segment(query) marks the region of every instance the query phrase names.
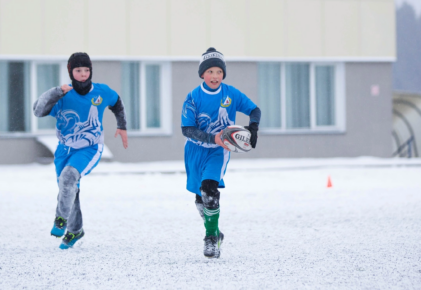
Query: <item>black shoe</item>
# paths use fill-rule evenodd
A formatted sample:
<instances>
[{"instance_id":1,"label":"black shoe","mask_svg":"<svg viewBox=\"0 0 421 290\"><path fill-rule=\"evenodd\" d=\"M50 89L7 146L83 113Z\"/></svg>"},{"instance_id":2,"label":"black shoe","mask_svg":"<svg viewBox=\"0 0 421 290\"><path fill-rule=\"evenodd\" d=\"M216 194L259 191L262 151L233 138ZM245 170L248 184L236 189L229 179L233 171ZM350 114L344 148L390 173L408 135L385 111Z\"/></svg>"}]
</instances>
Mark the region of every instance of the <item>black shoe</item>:
<instances>
[{"instance_id":1,"label":"black shoe","mask_svg":"<svg viewBox=\"0 0 421 290\"><path fill-rule=\"evenodd\" d=\"M56 217L54 221L54 223L53 227L51 231L51 235L58 237L60 237L64 235L67 225L67 220L66 220L62 217Z\"/></svg>"},{"instance_id":2,"label":"black shoe","mask_svg":"<svg viewBox=\"0 0 421 290\"><path fill-rule=\"evenodd\" d=\"M204 256L208 258L219 258L220 256L221 251L221 247L224 237L224 235L221 231L218 236L205 236L204 241Z\"/></svg>"}]
</instances>

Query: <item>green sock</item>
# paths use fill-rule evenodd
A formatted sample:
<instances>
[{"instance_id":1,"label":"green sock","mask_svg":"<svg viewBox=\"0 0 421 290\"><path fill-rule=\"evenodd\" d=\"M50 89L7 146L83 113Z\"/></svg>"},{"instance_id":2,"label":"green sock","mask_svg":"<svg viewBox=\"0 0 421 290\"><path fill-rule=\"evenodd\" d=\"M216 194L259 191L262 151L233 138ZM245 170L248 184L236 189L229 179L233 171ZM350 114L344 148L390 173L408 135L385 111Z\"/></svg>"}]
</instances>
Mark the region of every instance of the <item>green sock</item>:
<instances>
[{"instance_id":1,"label":"green sock","mask_svg":"<svg viewBox=\"0 0 421 290\"><path fill-rule=\"evenodd\" d=\"M206 236L218 236L219 234L218 222L219 218L220 209L219 207L216 209L212 209L204 208L204 212L205 222L204 224L206 229Z\"/></svg>"}]
</instances>

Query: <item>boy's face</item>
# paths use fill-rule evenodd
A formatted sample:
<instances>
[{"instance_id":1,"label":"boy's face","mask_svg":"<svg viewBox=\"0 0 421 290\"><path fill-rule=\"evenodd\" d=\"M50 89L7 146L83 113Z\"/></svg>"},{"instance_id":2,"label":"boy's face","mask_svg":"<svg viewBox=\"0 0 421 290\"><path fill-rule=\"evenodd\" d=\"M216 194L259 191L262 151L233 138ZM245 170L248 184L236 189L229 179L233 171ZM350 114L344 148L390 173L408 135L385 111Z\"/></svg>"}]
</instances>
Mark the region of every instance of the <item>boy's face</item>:
<instances>
[{"instance_id":1,"label":"boy's face","mask_svg":"<svg viewBox=\"0 0 421 290\"><path fill-rule=\"evenodd\" d=\"M221 68L217 67L211 67L204 72L202 76L207 86L211 88L212 89L217 89L220 85L222 81L223 77L223 71Z\"/></svg>"},{"instance_id":2,"label":"boy's face","mask_svg":"<svg viewBox=\"0 0 421 290\"><path fill-rule=\"evenodd\" d=\"M74 79L75 79L80 82L84 82L89 78L90 74L90 69L87 67L75 67L72 72Z\"/></svg>"}]
</instances>

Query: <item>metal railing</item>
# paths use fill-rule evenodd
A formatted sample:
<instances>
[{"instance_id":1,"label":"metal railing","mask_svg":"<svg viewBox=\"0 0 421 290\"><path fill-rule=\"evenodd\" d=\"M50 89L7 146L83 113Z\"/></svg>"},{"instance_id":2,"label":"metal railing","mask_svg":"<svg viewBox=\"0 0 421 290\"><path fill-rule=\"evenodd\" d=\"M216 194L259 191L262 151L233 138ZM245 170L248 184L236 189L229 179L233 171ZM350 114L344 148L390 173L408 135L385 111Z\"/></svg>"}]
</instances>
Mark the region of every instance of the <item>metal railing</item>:
<instances>
[{"instance_id":1,"label":"metal railing","mask_svg":"<svg viewBox=\"0 0 421 290\"><path fill-rule=\"evenodd\" d=\"M392 157L398 157L396 156L403 158L412 158L414 154L414 136L411 136L409 139L399 146L397 150L393 153Z\"/></svg>"}]
</instances>

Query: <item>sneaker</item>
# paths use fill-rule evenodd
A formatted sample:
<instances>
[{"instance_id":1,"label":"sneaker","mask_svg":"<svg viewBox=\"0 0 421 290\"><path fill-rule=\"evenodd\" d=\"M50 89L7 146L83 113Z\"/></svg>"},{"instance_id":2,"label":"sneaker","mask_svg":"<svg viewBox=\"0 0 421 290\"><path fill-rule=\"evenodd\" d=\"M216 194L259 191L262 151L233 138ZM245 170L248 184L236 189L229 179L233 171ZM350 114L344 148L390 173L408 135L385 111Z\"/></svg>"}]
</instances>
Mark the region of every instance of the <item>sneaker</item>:
<instances>
[{"instance_id":1,"label":"sneaker","mask_svg":"<svg viewBox=\"0 0 421 290\"><path fill-rule=\"evenodd\" d=\"M224 235L221 231L218 236L205 236L204 241L204 256L208 258L219 258L220 256L221 251L221 247L224 237Z\"/></svg>"},{"instance_id":2,"label":"sneaker","mask_svg":"<svg viewBox=\"0 0 421 290\"><path fill-rule=\"evenodd\" d=\"M53 227L51 231L51 235L59 238L63 236L67 227L67 220L61 217L56 217L54 221L54 223Z\"/></svg>"},{"instance_id":3,"label":"sneaker","mask_svg":"<svg viewBox=\"0 0 421 290\"><path fill-rule=\"evenodd\" d=\"M76 234L68 232L66 234L62 241L61 245L58 247L61 249L67 249L73 247L74 244L84 236L84 232L83 229L77 234Z\"/></svg>"}]
</instances>

